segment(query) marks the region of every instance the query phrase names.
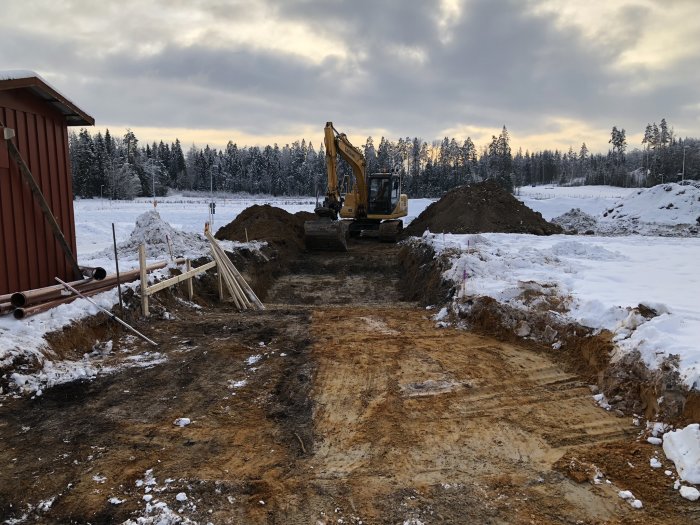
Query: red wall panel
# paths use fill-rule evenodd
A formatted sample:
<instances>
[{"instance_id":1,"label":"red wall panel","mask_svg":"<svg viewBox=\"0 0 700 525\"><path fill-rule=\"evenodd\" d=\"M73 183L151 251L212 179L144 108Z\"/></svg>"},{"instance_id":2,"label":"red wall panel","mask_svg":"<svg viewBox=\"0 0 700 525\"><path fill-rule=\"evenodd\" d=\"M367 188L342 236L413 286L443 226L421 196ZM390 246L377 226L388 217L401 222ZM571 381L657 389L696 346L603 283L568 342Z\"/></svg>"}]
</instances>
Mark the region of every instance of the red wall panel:
<instances>
[{"instance_id":1,"label":"red wall panel","mask_svg":"<svg viewBox=\"0 0 700 525\"><path fill-rule=\"evenodd\" d=\"M59 244L55 239L36 200L23 180L20 172L13 160L7 158L7 145L0 139L0 233L2 237L0 259L0 295L55 284L55 276L69 281L76 278ZM0 91L0 115L5 126L15 129L14 142L31 171L75 255L76 249L72 185L68 153L68 134L64 116L27 90Z\"/></svg>"}]
</instances>

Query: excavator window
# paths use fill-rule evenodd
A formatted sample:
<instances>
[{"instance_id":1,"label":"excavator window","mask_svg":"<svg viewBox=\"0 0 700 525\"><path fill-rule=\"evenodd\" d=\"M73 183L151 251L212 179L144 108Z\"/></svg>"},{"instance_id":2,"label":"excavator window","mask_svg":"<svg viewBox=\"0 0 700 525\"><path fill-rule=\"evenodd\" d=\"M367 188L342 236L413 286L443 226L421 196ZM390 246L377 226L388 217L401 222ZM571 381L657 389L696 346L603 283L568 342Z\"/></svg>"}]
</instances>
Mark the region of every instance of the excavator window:
<instances>
[{"instance_id":1,"label":"excavator window","mask_svg":"<svg viewBox=\"0 0 700 525\"><path fill-rule=\"evenodd\" d=\"M391 180L387 177L380 178L371 178L369 182L369 213L390 213L390 202L392 199Z\"/></svg>"},{"instance_id":2,"label":"excavator window","mask_svg":"<svg viewBox=\"0 0 700 525\"><path fill-rule=\"evenodd\" d=\"M392 182L391 203L391 210L395 209L395 208L398 203L400 196L400 180L398 177L394 177Z\"/></svg>"}]
</instances>

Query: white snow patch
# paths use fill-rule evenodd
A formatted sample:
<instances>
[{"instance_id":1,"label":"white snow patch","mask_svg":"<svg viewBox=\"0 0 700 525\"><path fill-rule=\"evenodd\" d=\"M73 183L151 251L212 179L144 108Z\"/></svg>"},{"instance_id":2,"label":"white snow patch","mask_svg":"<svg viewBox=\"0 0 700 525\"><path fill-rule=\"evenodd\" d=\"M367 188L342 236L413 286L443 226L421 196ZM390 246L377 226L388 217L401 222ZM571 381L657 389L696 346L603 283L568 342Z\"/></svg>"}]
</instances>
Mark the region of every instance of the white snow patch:
<instances>
[{"instance_id":1,"label":"white snow patch","mask_svg":"<svg viewBox=\"0 0 700 525\"><path fill-rule=\"evenodd\" d=\"M443 307L433 318L434 321L442 321L448 317L449 313L447 308Z\"/></svg>"},{"instance_id":2,"label":"white snow patch","mask_svg":"<svg viewBox=\"0 0 700 525\"><path fill-rule=\"evenodd\" d=\"M600 407L608 411L612 408L608 401L606 397L603 393L599 393L592 396L593 398Z\"/></svg>"},{"instance_id":3,"label":"white snow patch","mask_svg":"<svg viewBox=\"0 0 700 525\"><path fill-rule=\"evenodd\" d=\"M680 495L684 498L691 501L697 501L700 497L700 491L694 487L682 486L680 488Z\"/></svg>"},{"instance_id":4,"label":"white snow patch","mask_svg":"<svg viewBox=\"0 0 700 525\"><path fill-rule=\"evenodd\" d=\"M180 502L183 502L188 500L187 495L183 492L181 492L176 495L176 500Z\"/></svg>"},{"instance_id":5,"label":"white snow patch","mask_svg":"<svg viewBox=\"0 0 700 525\"><path fill-rule=\"evenodd\" d=\"M655 457L650 459L650 464L651 468L661 468L662 466L661 462L658 460L659 459Z\"/></svg>"},{"instance_id":6,"label":"white snow patch","mask_svg":"<svg viewBox=\"0 0 700 525\"><path fill-rule=\"evenodd\" d=\"M247 358L245 362L249 365L252 365L256 363L261 360L263 356L260 354L256 354L258 355L253 355Z\"/></svg>"},{"instance_id":7,"label":"white snow patch","mask_svg":"<svg viewBox=\"0 0 700 525\"><path fill-rule=\"evenodd\" d=\"M176 419L173 424L180 427L184 427L190 425L191 423L191 418L182 417Z\"/></svg>"},{"instance_id":8,"label":"white snow patch","mask_svg":"<svg viewBox=\"0 0 700 525\"><path fill-rule=\"evenodd\" d=\"M665 454L668 459L674 462L677 471L681 480L695 484L700 484L700 423L689 424L685 428L665 433L663 437L663 449Z\"/></svg>"}]
</instances>

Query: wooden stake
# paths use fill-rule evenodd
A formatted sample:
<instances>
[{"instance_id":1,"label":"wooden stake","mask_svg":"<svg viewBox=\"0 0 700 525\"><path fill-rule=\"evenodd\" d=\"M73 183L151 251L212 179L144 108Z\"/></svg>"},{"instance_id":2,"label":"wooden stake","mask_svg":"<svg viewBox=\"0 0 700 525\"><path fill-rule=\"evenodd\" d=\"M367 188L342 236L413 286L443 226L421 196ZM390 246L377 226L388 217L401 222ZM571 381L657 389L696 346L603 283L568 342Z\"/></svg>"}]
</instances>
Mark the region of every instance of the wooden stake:
<instances>
[{"instance_id":1,"label":"wooden stake","mask_svg":"<svg viewBox=\"0 0 700 525\"><path fill-rule=\"evenodd\" d=\"M257 309L264 310L265 308L263 304L228 257L224 251L210 232L205 231L205 235L208 239L212 247L212 251L215 251L222 260L223 264L232 275L235 281L245 292L250 300L248 304L254 303Z\"/></svg>"},{"instance_id":2,"label":"wooden stake","mask_svg":"<svg viewBox=\"0 0 700 525\"><path fill-rule=\"evenodd\" d=\"M123 305L121 289L120 282L120 275L118 261L118 255L116 241L115 226L113 222L112 224L113 241L115 260L116 273L117 279L118 295L120 307L120 312L124 313L123 312Z\"/></svg>"},{"instance_id":3,"label":"wooden stake","mask_svg":"<svg viewBox=\"0 0 700 525\"><path fill-rule=\"evenodd\" d=\"M141 297L142 313L145 317L149 317L149 310L147 289L148 285L146 262L146 254L145 245L141 244L139 247L139 264L140 270L141 292Z\"/></svg>"},{"instance_id":4,"label":"wooden stake","mask_svg":"<svg viewBox=\"0 0 700 525\"><path fill-rule=\"evenodd\" d=\"M187 280L187 291L189 300L192 301L194 292L192 278L191 278ZM193 269L192 268L191 261L187 258L186 265L186 271L188 272Z\"/></svg>"},{"instance_id":5,"label":"wooden stake","mask_svg":"<svg viewBox=\"0 0 700 525\"><path fill-rule=\"evenodd\" d=\"M220 267L217 262L218 290L219 288L219 300L222 301L224 300L224 293L222 277Z\"/></svg>"}]
</instances>

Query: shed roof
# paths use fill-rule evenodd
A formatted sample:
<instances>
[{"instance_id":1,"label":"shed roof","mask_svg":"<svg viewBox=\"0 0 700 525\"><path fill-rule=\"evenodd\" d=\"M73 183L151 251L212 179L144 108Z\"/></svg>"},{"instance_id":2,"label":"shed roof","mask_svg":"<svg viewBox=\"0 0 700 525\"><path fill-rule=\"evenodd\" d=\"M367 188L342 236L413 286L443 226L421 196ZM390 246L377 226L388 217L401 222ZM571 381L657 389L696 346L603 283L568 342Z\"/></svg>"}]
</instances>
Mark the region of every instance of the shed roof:
<instances>
[{"instance_id":1,"label":"shed roof","mask_svg":"<svg viewBox=\"0 0 700 525\"><path fill-rule=\"evenodd\" d=\"M34 71L26 70L10 70L6 71L0 71L0 90L27 89L52 106L57 110L65 117L67 125L71 126L86 125L94 125L94 118L86 113L59 92Z\"/></svg>"}]
</instances>

